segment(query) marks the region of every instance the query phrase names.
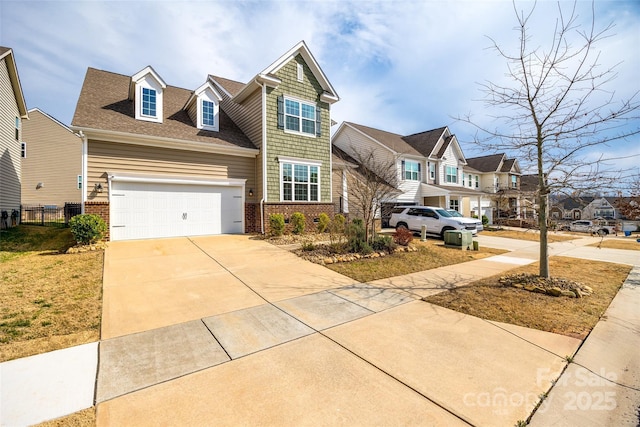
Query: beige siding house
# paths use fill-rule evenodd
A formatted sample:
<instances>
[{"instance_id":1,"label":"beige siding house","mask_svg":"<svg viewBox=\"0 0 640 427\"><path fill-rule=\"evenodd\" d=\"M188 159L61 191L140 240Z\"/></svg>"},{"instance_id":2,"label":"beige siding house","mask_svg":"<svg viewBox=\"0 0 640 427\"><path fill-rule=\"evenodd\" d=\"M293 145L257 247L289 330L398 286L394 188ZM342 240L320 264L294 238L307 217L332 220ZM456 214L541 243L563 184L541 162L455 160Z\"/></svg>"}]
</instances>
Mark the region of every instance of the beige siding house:
<instances>
[{"instance_id":1,"label":"beige siding house","mask_svg":"<svg viewBox=\"0 0 640 427\"><path fill-rule=\"evenodd\" d=\"M12 49L0 46L0 212L3 212L1 227L12 226L11 214L15 210L20 212L21 192L21 144L23 136L23 125L24 119L28 119L28 114Z\"/></svg>"},{"instance_id":2,"label":"beige siding house","mask_svg":"<svg viewBox=\"0 0 640 427\"><path fill-rule=\"evenodd\" d=\"M29 120L23 123L23 155L21 160L22 170L22 205L64 206L67 202L80 203L82 196L82 148L81 139L68 127L49 115L37 109L30 109L29 114Z\"/></svg>"},{"instance_id":3,"label":"beige siding house","mask_svg":"<svg viewBox=\"0 0 640 427\"><path fill-rule=\"evenodd\" d=\"M393 205L428 205L457 210L466 216L470 216L471 199L480 204L485 195L479 189L465 187L462 181L466 160L457 140L447 127L440 128L405 136L349 122L343 122L333 137L332 144L347 154L356 161L361 153L373 153L377 156L395 159L398 193L392 198L383 203L380 214L383 227L388 221ZM334 168L334 181L339 179L345 172L339 168ZM343 188L339 191L348 196L348 182L344 181ZM342 210L349 213L348 207Z\"/></svg>"},{"instance_id":4,"label":"beige siding house","mask_svg":"<svg viewBox=\"0 0 640 427\"><path fill-rule=\"evenodd\" d=\"M305 44L301 42L246 84L220 77L208 76L204 84L193 90L169 86L151 65L132 75L124 75L90 68L87 72L72 123L72 129L82 137L82 178L86 186L82 194L84 212L101 214L109 224L110 239L115 240L265 231L265 218L272 212L304 211L312 219L321 211L332 212L330 171L329 104L339 100Z\"/></svg>"}]
</instances>

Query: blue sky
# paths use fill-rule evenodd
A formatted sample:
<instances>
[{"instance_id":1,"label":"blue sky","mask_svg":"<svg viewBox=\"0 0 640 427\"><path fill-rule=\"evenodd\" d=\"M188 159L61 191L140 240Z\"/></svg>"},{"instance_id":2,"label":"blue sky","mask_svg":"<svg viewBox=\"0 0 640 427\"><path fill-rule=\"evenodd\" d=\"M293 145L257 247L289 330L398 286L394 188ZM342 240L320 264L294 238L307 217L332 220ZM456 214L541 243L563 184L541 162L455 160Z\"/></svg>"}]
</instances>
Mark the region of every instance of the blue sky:
<instances>
[{"instance_id":1,"label":"blue sky","mask_svg":"<svg viewBox=\"0 0 640 427\"><path fill-rule=\"evenodd\" d=\"M131 75L148 65L152 65L168 84L193 89L201 85L209 73L245 82L270 64L300 40L305 40L342 100L332 108L332 118L338 122L350 121L402 134L409 134L448 125L461 142L467 157L485 154L471 144L473 128L452 118L470 113L482 123L486 114L477 82L504 79L505 63L490 50L489 35L505 47L513 46L517 36L513 29L516 23L512 3L505 0L411 1L61 1L0 0L0 45L13 48L28 108L38 108L70 125L86 69L90 67ZM603 65L619 63L617 79L608 87L620 97L628 97L640 89L640 3L636 0L621 1L597 0L595 4L597 24L616 23L612 35L601 45ZM626 158L616 161L624 168L634 168L640 173L640 137L607 147L607 155ZM541 44L549 39L553 19L536 20L532 29ZM543 0L538 2L537 11L542 17L556 16L557 3ZM591 2L579 0L577 6L582 21L591 17ZM516 7L526 9L533 3L521 0Z\"/></svg>"}]
</instances>

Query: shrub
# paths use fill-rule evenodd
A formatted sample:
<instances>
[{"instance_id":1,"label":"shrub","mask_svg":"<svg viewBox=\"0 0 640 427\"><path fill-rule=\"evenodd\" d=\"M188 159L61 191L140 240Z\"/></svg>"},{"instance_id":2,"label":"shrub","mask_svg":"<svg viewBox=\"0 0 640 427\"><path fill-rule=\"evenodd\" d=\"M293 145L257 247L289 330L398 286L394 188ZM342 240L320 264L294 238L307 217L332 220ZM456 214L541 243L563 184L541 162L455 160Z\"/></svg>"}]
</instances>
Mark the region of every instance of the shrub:
<instances>
[{"instance_id":1,"label":"shrub","mask_svg":"<svg viewBox=\"0 0 640 427\"><path fill-rule=\"evenodd\" d=\"M362 252L365 246L369 248L369 252L371 252L371 248L366 241L365 236L366 235L364 225L362 219L354 219L351 224L346 227L345 233L347 237L348 242L347 243L349 251L354 253L358 252Z\"/></svg>"},{"instance_id":2,"label":"shrub","mask_svg":"<svg viewBox=\"0 0 640 427\"><path fill-rule=\"evenodd\" d=\"M272 236L280 236L283 234L285 225L284 216L285 215L277 213L275 214L270 214L269 217L270 231Z\"/></svg>"},{"instance_id":3,"label":"shrub","mask_svg":"<svg viewBox=\"0 0 640 427\"><path fill-rule=\"evenodd\" d=\"M291 217L290 221L292 225L294 234L303 234L305 229L306 223L306 219L304 214L300 212L294 212Z\"/></svg>"},{"instance_id":4,"label":"shrub","mask_svg":"<svg viewBox=\"0 0 640 427\"><path fill-rule=\"evenodd\" d=\"M107 231L107 226L104 220L99 215L93 214L80 214L82 215L77 215L70 219L69 224L72 233L77 243L82 244L88 244L96 242L103 239Z\"/></svg>"},{"instance_id":5,"label":"shrub","mask_svg":"<svg viewBox=\"0 0 640 427\"><path fill-rule=\"evenodd\" d=\"M329 226L331 221L329 217L326 213L321 213L318 218L317 231L320 233L324 233L327 229Z\"/></svg>"},{"instance_id":6,"label":"shrub","mask_svg":"<svg viewBox=\"0 0 640 427\"><path fill-rule=\"evenodd\" d=\"M404 246L408 246L409 244L413 239L413 233L409 230L405 228L400 228L395 231L393 235L393 239L396 244Z\"/></svg>"},{"instance_id":7,"label":"shrub","mask_svg":"<svg viewBox=\"0 0 640 427\"><path fill-rule=\"evenodd\" d=\"M372 250L381 251L386 251L391 254L394 250L396 245L391 236L382 235L378 235L371 243Z\"/></svg>"},{"instance_id":8,"label":"shrub","mask_svg":"<svg viewBox=\"0 0 640 427\"><path fill-rule=\"evenodd\" d=\"M486 226L487 224L488 226L489 221L487 216L486 215L482 215L482 224Z\"/></svg>"},{"instance_id":9,"label":"shrub","mask_svg":"<svg viewBox=\"0 0 640 427\"><path fill-rule=\"evenodd\" d=\"M312 251L316 248L315 244L311 241L303 241L301 245L301 249L304 251Z\"/></svg>"}]
</instances>

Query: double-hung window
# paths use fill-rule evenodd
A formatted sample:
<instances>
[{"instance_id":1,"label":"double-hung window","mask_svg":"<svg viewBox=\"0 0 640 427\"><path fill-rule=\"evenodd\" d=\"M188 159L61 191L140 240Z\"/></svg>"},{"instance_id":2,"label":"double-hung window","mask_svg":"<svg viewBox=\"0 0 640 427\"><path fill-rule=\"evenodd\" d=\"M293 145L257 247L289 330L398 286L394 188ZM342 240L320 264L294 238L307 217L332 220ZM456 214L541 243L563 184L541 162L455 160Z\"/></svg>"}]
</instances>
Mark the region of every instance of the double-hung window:
<instances>
[{"instance_id":1,"label":"double-hung window","mask_svg":"<svg viewBox=\"0 0 640 427\"><path fill-rule=\"evenodd\" d=\"M435 180L436 173L435 170L435 163L430 162L428 165L429 169L429 173L430 179Z\"/></svg>"},{"instance_id":2,"label":"double-hung window","mask_svg":"<svg viewBox=\"0 0 640 427\"><path fill-rule=\"evenodd\" d=\"M319 166L316 165L281 162L281 185L282 190L281 197L283 201L319 201L319 187L320 183L319 174Z\"/></svg>"},{"instance_id":3,"label":"double-hung window","mask_svg":"<svg viewBox=\"0 0 640 427\"><path fill-rule=\"evenodd\" d=\"M475 188L479 188L479 175L475 175Z\"/></svg>"},{"instance_id":4,"label":"double-hung window","mask_svg":"<svg viewBox=\"0 0 640 427\"><path fill-rule=\"evenodd\" d=\"M142 115L150 117L156 117L156 102L157 97L156 90L142 87Z\"/></svg>"},{"instance_id":5,"label":"double-hung window","mask_svg":"<svg viewBox=\"0 0 640 427\"><path fill-rule=\"evenodd\" d=\"M458 181L458 168L451 166L446 166L445 170L446 174L445 175L445 179L447 183L457 183Z\"/></svg>"},{"instance_id":6,"label":"double-hung window","mask_svg":"<svg viewBox=\"0 0 640 427\"><path fill-rule=\"evenodd\" d=\"M470 174L468 174L468 187L470 187L471 189L472 185L472 175Z\"/></svg>"},{"instance_id":7,"label":"double-hung window","mask_svg":"<svg viewBox=\"0 0 640 427\"><path fill-rule=\"evenodd\" d=\"M404 174L403 179L407 180L418 181L420 180L420 166L419 162L411 161L403 161L404 167Z\"/></svg>"},{"instance_id":8,"label":"double-hung window","mask_svg":"<svg viewBox=\"0 0 640 427\"><path fill-rule=\"evenodd\" d=\"M288 98L285 98L285 128L286 130L300 133L312 136L316 136L316 106L312 104Z\"/></svg>"},{"instance_id":9,"label":"double-hung window","mask_svg":"<svg viewBox=\"0 0 640 427\"><path fill-rule=\"evenodd\" d=\"M516 175L512 175L511 178L511 185L513 189L516 189L517 187L517 177Z\"/></svg>"}]
</instances>

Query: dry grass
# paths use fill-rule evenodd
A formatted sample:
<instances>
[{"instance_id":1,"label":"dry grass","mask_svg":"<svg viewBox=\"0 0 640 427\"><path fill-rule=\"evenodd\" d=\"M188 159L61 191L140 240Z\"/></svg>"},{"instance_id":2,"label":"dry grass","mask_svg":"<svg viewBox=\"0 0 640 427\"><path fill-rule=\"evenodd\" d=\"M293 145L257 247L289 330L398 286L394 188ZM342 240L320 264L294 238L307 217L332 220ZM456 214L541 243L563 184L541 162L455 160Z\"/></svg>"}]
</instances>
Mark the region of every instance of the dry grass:
<instances>
[{"instance_id":1,"label":"dry grass","mask_svg":"<svg viewBox=\"0 0 640 427\"><path fill-rule=\"evenodd\" d=\"M633 238L605 238L601 241L588 246L596 247L613 249L634 250L640 251L640 242L637 242L635 237Z\"/></svg>"},{"instance_id":2,"label":"dry grass","mask_svg":"<svg viewBox=\"0 0 640 427\"><path fill-rule=\"evenodd\" d=\"M0 281L2 285L0 289L0 362L99 340L102 290L103 250L70 255L59 253L74 242L68 229L41 229L37 227L19 227L9 233L3 233L0 249Z\"/></svg>"},{"instance_id":3,"label":"dry grass","mask_svg":"<svg viewBox=\"0 0 640 427\"><path fill-rule=\"evenodd\" d=\"M445 248L441 241L429 240L422 242L415 240L411 243L419 249L415 252L399 252L380 258L365 259L357 261L326 265L332 270L362 282L408 274L454 264L470 261L507 252L502 250L481 247L479 251L466 251L450 248Z\"/></svg>"},{"instance_id":4,"label":"dry grass","mask_svg":"<svg viewBox=\"0 0 640 427\"><path fill-rule=\"evenodd\" d=\"M64 417L44 422L36 425L38 427L73 427L96 426L96 420L95 407L91 407Z\"/></svg>"},{"instance_id":5,"label":"dry grass","mask_svg":"<svg viewBox=\"0 0 640 427\"><path fill-rule=\"evenodd\" d=\"M425 298L425 301L477 317L561 334L577 338L584 339L601 317L625 280L632 267L624 265L584 260L577 262L574 258L552 257L550 261L550 270L553 275L580 282L593 288L593 295L582 298L555 297L503 286L498 283L499 276L490 277L456 289L451 290ZM523 273L538 274L538 263L510 270L508 274Z\"/></svg>"},{"instance_id":6,"label":"dry grass","mask_svg":"<svg viewBox=\"0 0 640 427\"><path fill-rule=\"evenodd\" d=\"M538 231L534 230L509 230L505 229L497 230L489 230L485 229L482 233L482 235L497 237L511 238L515 239L538 242L540 240ZM573 240L577 238L572 236L557 234L550 232L546 235L549 243Z\"/></svg>"}]
</instances>

